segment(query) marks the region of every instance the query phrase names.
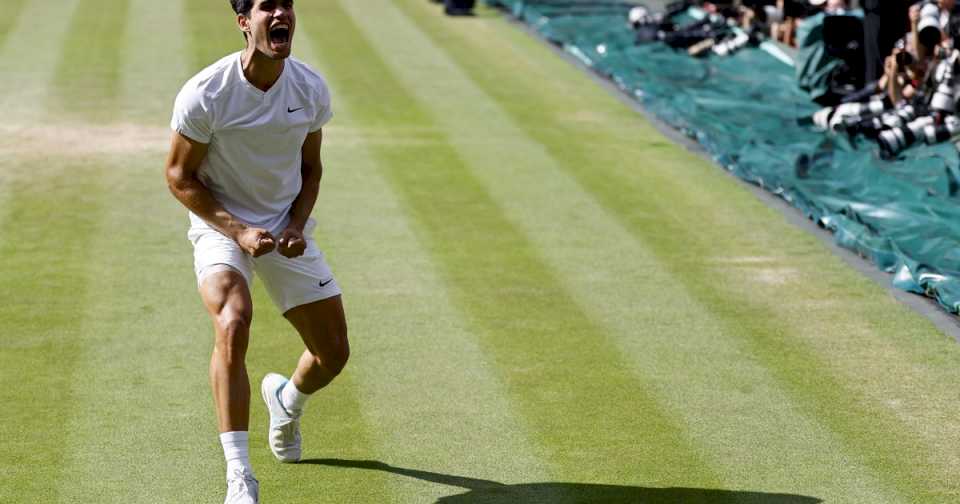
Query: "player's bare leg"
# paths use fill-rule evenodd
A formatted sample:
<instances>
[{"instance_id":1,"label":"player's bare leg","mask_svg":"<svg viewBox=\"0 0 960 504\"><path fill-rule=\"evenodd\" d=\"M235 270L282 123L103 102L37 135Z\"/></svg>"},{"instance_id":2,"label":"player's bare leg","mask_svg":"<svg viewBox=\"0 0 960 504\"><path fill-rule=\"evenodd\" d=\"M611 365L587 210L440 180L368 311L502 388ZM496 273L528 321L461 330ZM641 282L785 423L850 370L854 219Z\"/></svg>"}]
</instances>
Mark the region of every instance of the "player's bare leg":
<instances>
[{"instance_id":1,"label":"player's bare leg","mask_svg":"<svg viewBox=\"0 0 960 504\"><path fill-rule=\"evenodd\" d=\"M347 330L341 296L337 296L293 308L284 314L301 336L306 347L290 380L276 374L267 374L261 386L261 393L270 411L271 423L269 435L271 450L281 462L295 462L301 459L301 442L299 428L299 420L304 403L309 396L327 385L342 371L349 357Z\"/></svg>"},{"instance_id":2,"label":"player's bare leg","mask_svg":"<svg viewBox=\"0 0 960 504\"><path fill-rule=\"evenodd\" d=\"M288 311L285 316L297 330L304 342L306 348L291 379L294 385L303 393L311 394L326 386L343 370L349 357L349 345L347 337L347 329L341 295L294 308Z\"/></svg>"},{"instance_id":3,"label":"player's bare leg","mask_svg":"<svg viewBox=\"0 0 960 504\"><path fill-rule=\"evenodd\" d=\"M248 430L249 416L250 388L245 363L245 356L249 340L249 330L252 317L252 300L245 280L242 275L234 271L220 271L205 278L199 292L212 319L215 332L215 342L209 369L209 376L217 411L220 432L243 431Z\"/></svg>"},{"instance_id":4,"label":"player's bare leg","mask_svg":"<svg viewBox=\"0 0 960 504\"><path fill-rule=\"evenodd\" d=\"M243 276L235 271L226 270L214 273L205 278L200 288L201 297L212 319L215 332L215 342L209 369L209 376L218 418L220 437L227 463L228 494L227 501L231 501L233 493L249 493L255 499L258 492L258 485L249 462L248 426L249 422L250 388L245 362L245 356L248 346L253 307L249 289Z\"/></svg>"}]
</instances>

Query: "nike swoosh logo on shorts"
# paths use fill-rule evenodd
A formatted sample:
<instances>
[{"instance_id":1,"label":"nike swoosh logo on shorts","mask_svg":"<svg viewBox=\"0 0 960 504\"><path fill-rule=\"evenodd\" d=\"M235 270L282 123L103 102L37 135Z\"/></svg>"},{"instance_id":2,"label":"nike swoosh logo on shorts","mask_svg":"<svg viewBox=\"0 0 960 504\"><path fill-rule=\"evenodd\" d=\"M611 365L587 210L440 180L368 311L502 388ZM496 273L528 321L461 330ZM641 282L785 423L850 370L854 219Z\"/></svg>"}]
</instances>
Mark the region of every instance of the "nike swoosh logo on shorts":
<instances>
[{"instance_id":1,"label":"nike swoosh logo on shorts","mask_svg":"<svg viewBox=\"0 0 960 504\"><path fill-rule=\"evenodd\" d=\"M292 109L288 107L287 110L288 113L292 113L303 109L305 107L301 107L293 109Z\"/></svg>"},{"instance_id":2,"label":"nike swoosh logo on shorts","mask_svg":"<svg viewBox=\"0 0 960 504\"><path fill-rule=\"evenodd\" d=\"M329 284L333 281L333 278L331 278L326 281L327 282L320 281L319 284L320 287L324 287Z\"/></svg>"}]
</instances>

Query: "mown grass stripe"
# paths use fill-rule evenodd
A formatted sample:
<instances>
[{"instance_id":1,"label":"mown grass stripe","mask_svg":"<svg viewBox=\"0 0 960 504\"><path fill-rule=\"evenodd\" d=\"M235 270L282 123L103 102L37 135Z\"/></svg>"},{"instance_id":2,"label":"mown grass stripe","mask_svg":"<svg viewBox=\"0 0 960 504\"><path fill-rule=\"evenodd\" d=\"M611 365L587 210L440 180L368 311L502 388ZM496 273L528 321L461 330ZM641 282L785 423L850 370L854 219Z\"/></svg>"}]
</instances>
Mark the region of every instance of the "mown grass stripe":
<instances>
[{"instance_id":1,"label":"mown grass stripe","mask_svg":"<svg viewBox=\"0 0 960 504\"><path fill-rule=\"evenodd\" d=\"M55 108L54 104L48 104L49 94L63 42L66 37L70 19L80 0L63 0L55 2L30 1L25 4L15 24L11 27L5 44L0 45L0 87L0 107L4 112L4 122L0 128L14 128L27 124L36 123L44 119L48 110Z\"/></svg>"},{"instance_id":2,"label":"mown grass stripe","mask_svg":"<svg viewBox=\"0 0 960 504\"><path fill-rule=\"evenodd\" d=\"M188 67L192 58L187 48L183 0L169 0L162 2L150 0L130 0L130 20L124 44L126 48L122 79L123 84L121 92L122 116L128 122L140 122L165 126L169 123L174 98L182 85L190 76Z\"/></svg>"},{"instance_id":3,"label":"mown grass stripe","mask_svg":"<svg viewBox=\"0 0 960 504\"><path fill-rule=\"evenodd\" d=\"M294 466L277 464L265 446L265 437L268 421L257 395L260 379L268 372L278 372L289 375L304 347L294 330L275 308L257 280L253 287L255 313L247 362L254 397L251 415L251 456L261 482L263 498L283 502L295 502L307 496L336 496L346 501L370 498L377 501L391 501L385 475L373 472L352 478L324 478L322 469L314 463L305 463ZM375 434L364 418L360 408L357 382L348 371L329 386L311 399L302 422L305 459L315 461L328 458L351 459L365 459L374 456L372 441ZM242 49L242 38L235 25L235 16L226 2L197 4L184 2L184 17L188 24L188 49L193 67L192 72L197 71L229 53ZM213 408L210 404L210 449L202 458L209 463L222 459L216 447L215 424L212 420ZM212 332L205 314L197 322L207 328L207 341L212 341ZM191 264L188 254L181 257L185 265Z\"/></svg>"},{"instance_id":4,"label":"mown grass stripe","mask_svg":"<svg viewBox=\"0 0 960 504\"><path fill-rule=\"evenodd\" d=\"M440 111L433 116L449 131L484 131L484 135L454 135L452 141L512 220L522 227L555 271L579 272L564 277L567 288L595 320L600 320L640 373L656 386L658 397L689 430L731 487L807 493L842 475L843 484L833 483L832 492L863 488L858 497L864 500L887 500L870 470L849 462L838 440L816 422L800 413L767 369L741 357L745 350L738 336L725 334L710 313L692 298L616 218L592 199L535 140L531 139L506 113L444 54L425 46L395 13L383 6L370 32L401 38L409 51L393 52L392 65L412 83L427 68L434 68L438 78L420 80L419 95ZM434 39L434 47L464 45L454 34L482 30L483 20L449 21L428 5L401 2L393 4L423 26L423 33ZM600 128L608 117L604 110L569 110L569 114ZM521 75L515 71L496 74L499 69L488 65L485 71L507 91L514 85L510 76ZM644 152L630 144L618 144L621 165ZM780 429L770 427L772 417L792 425L795 436L784 437ZM553 75L555 79L565 79L576 70L566 69ZM593 144L577 144L581 150L591 151ZM551 121L540 120L540 128L552 127ZM726 366L726 359L739 361L736 367Z\"/></svg>"},{"instance_id":5,"label":"mown grass stripe","mask_svg":"<svg viewBox=\"0 0 960 504\"><path fill-rule=\"evenodd\" d=\"M91 120L106 120L115 118L121 115L117 100L120 88L126 38L125 34L128 24L129 0L80 0L71 20L69 33L62 47L53 82L58 100L50 105L56 107L55 112L67 112Z\"/></svg>"},{"instance_id":6,"label":"mown grass stripe","mask_svg":"<svg viewBox=\"0 0 960 504\"><path fill-rule=\"evenodd\" d=\"M605 148L609 140L629 134L638 143L650 142L641 136L649 127L626 128L632 121L622 116L607 128L586 129L563 125L560 111L577 108L587 86L593 85L585 78L568 82L553 78L559 66L517 51L512 58L485 58L482 54L452 45L447 46L470 75L522 125L527 133L550 147L554 158L564 160L564 168L573 175L661 259L696 298L724 322L727 333L742 335L752 354L775 373L783 386L813 415L843 438L852 459L868 464L910 501L935 501L955 492L943 467L930 464L925 452L933 447L920 439L923 435L893 415L887 407L849 385L847 373L836 368L842 354L823 353L823 342L811 342L799 319L811 322L811 314L787 309L791 316L785 325L782 311L789 305L752 299L742 283L733 281L742 271L705 264L702 257L715 257L717 243L729 243L723 237L742 236L740 243L729 242L731 255L769 254L770 249L803 256L807 264L820 264L820 274L841 277L844 281L814 283L818 296L880 296L879 302L862 304L857 298L847 304L857 325L870 327L881 335L856 335L860 346L869 346L876 338L901 340L901 351L909 346L892 327L877 327L880 319L918 337L931 337L931 326L882 297L882 292L843 267L810 237L800 236L798 231L757 232L782 219L752 199L733 196L745 191L719 176L715 169L689 156L668 155L652 149L649 160L632 173L620 169L614 152L599 148L588 156L569 143L570 137ZM522 95L492 79L491 66L514 67L521 62L534 73ZM475 45L494 43L506 48L519 37L506 36L501 41L489 34L476 34ZM683 178L677 177L677 158L687 157L694 170ZM530 111L547 109L558 127L543 128L543 116ZM565 97L562 103L543 91L544 86L556 88ZM683 215L710 215L706 223L679 217ZM651 224L649 216L658 214L678 216ZM692 178L702 180L698 185L683 184ZM839 332L829 331L837 338L850 336ZM808 310L814 300L804 297ZM899 356L914 359L910 351ZM844 288L849 281L856 288Z\"/></svg>"},{"instance_id":7,"label":"mown grass stripe","mask_svg":"<svg viewBox=\"0 0 960 504\"><path fill-rule=\"evenodd\" d=\"M27 0L8 0L4 2L4 15L0 17L0 49L4 46L6 38L18 21L20 14L23 10Z\"/></svg>"},{"instance_id":8,"label":"mown grass stripe","mask_svg":"<svg viewBox=\"0 0 960 504\"><path fill-rule=\"evenodd\" d=\"M369 123L384 123L386 118L418 132L418 144L390 147L374 146L375 155L387 168L388 178L417 222L416 229L442 271L454 299L480 337L481 344L503 374L513 402L532 427L558 470L553 476L648 484L690 482L713 488L719 483L678 429L646 394L644 386L622 367L621 356L606 341L603 334L578 309L532 249L522 233L509 223L449 144L445 132L439 131L423 106L414 100L369 42L352 44L350 67L333 67L337 74L351 76L358 95L375 94L379 88L394 91L387 97L354 103L351 109ZM326 8L325 27L343 39L360 40L366 37L338 7ZM595 467L608 468L601 476L590 471ZM611 469L610 460L622 462Z\"/></svg>"},{"instance_id":9,"label":"mown grass stripe","mask_svg":"<svg viewBox=\"0 0 960 504\"><path fill-rule=\"evenodd\" d=\"M190 66L188 74L192 75L230 53L241 51L244 47L244 38L236 23L236 16L227 1L206 2L184 1L182 17L186 23L186 37L190 51Z\"/></svg>"},{"instance_id":10,"label":"mown grass stripe","mask_svg":"<svg viewBox=\"0 0 960 504\"><path fill-rule=\"evenodd\" d=\"M32 158L7 160L4 169L21 173L43 173L42 179L24 176L13 179L5 206L5 218L0 224L0 253L5 258L0 264L0 320L5 321L0 336L0 400L8 406L0 409L0 478L0 502L38 501L55 503L58 498L56 483L62 475L68 424L80 405L69 392L76 378L76 365L85 349L77 328L87 316L91 301L89 260L104 202L90 195L98 194L103 188L101 166L88 160L37 156Z\"/></svg>"},{"instance_id":11,"label":"mown grass stripe","mask_svg":"<svg viewBox=\"0 0 960 504\"><path fill-rule=\"evenodd\" d=\"M350 108L351 82L329 74L337 117L325 130L325 176L316 214L319 222L317 234L345 292L355 358L350 375L356 376L362 393L364 414L376 429L375 445L382 461L396 467L478 479L540 481L547 479L546 469L538 459L522 424L514 418L502 383L469 332L463 319L452 304L427 251L414 235L408 218L369 152L371 143L385 141L376 130L357 120ZM393 474L390 479L392 495L397 502L430 502L465 490L458 488ZM305 37L307 43L295 48L298 57L326 71L326 49L340 42L318 30L319 37ZM314 27L314 16L324 15L323 7L299 6L299 36ZM305 51L313 43L317 51Z\"/></svg>"},{"instance_id":12,"label":"mown grass stripe","mask_svg":"<svg viewBox=\"0 0 960 504\"><path fill-rule=\"evenodd\" d=\"M70 394L80 404L69 422L63 463L65 476L58 482L61 499L66 502L178 502L217 499L222 492L222 474L210 460L212 414L205 375L209 344L207 327L197 323L204 315L197 299L181 294L194 289L184 231L168 223L185 221L182 210L168 194L159 177L169 134L165 127L128 125L102 130L102 145L111 145L112 156L95 158L108 169L106 189L98 195L111 203L103 211L101 238L91 246L91 291L99 293L90 304L87 318L79 329L83 336L82 359L78 359ZM153 21L168 19L179 10L179 3L134 1L131 6L121 86L125 93L171 79L171 66L184 59L174 44L165 43L179 23L163 23L163 34L146 28ZM139 96L139 110L146 111L170 102L172 91ZM127 123L138 118L135 114L122 114ZM166 282L157 282L158 272L165 272ZM117 254L117 250L137 250L136 254ZM145 430L145 423L162 427ZM93 485L76 484L80 481L97 482Z\"/></svg>"},{"instance_id":13,"label":"mown grass stripe","mask_svg":"<svg viewBox=\"0 0 960 504\"><path fill-rule=\"evenodd\" d=\"M188 322L203 316L199 303L181 293L194 287L189 268L182 259L188 249L181 231L165 224L180 214L158 184L143 183L156 177L161 152L139 152L92 159L107 172L105 186L97 194L105 206L85 263L90 272L90 290L98 294L86 305L86 315L74 338L83 346L74 365L75 376L68 389L76 405L74 414L65 423L69 434L63 442L65 454L58 463L65 469L58 485L63 502L182 502L186 500L215 500L222 491L221 476L208 455L217 446L204 426L214 424L206 383L206 360L209 344L199 325ZM117 254L116 250L138 250L137 254ZM164 272L166 281L157 281L157 272Z\"/></svg>"}]
</instances>

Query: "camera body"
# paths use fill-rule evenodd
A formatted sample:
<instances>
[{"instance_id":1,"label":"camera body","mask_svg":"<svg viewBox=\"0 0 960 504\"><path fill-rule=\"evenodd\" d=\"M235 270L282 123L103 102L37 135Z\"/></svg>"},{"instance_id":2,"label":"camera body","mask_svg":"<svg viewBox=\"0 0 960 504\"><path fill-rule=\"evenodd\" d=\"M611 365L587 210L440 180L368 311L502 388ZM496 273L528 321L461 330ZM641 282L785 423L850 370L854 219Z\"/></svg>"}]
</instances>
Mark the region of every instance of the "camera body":
<instances>
[{"instance_id":1,"label":"camera body","mask_svg":"<svg viewBox=\"0 0 960 504\"><path fill-rule=\"evenodd\" d=\"M914 59L911 53L904 51L900 51L895 55L895 59L898 70L903 71L908 67L914 64Z\"/></svg>"}]
</instances>

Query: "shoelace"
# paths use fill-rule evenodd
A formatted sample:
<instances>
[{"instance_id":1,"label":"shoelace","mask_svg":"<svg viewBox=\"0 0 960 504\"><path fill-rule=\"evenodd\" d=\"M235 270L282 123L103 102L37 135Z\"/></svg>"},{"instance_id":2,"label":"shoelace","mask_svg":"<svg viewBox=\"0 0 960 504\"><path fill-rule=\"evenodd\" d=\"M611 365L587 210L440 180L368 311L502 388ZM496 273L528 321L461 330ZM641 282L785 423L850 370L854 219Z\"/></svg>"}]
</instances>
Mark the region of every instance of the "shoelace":
<instances>
[{"instance_id":1,"label":"shoelace","mask_svg":"<svg viewBox=\"0 0 960 504\"><path fill-rule=\"evenodd\" d=\"M296 445L299 440L299 433L297 427L297 420L291 420L283 422L274 425L273 428L280 431L281 436L280 437L284 442L284 447L292 447Z\"/></svg>"},{"instance_id":2,"label":"shoelace","mask_svg":"<svg viewBox=\"0 0 960 504\"><path fill-rule=\"evenodd\" d=\"M229 495L230 496L247 493L256 486L257 480L251 475L241 470L237 469L232 472L227 479Z\"/></svg>"}]
</instances>

